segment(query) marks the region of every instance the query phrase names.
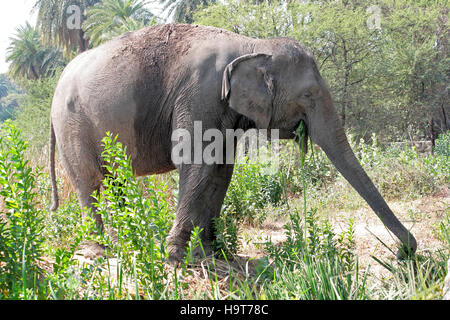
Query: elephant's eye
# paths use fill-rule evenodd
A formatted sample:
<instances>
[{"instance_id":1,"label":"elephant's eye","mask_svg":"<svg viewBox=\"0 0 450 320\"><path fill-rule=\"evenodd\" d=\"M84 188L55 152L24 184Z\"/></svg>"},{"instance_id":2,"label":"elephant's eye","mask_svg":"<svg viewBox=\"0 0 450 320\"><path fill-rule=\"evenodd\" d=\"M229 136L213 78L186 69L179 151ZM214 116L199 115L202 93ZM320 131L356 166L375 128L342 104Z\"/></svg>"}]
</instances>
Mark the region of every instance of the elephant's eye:
<instances>
[{"instance_id":1,"label":"elephant's eye","mask_svg":"<svg viewBox=\"0 0 450 320\"><path fill-rule=\"evenodd\" d=\"M312 96L312 93L310 91L306 91L308 92L304 93L304 97L309 98L313 97Z\"/></svg>"}]
</instances>

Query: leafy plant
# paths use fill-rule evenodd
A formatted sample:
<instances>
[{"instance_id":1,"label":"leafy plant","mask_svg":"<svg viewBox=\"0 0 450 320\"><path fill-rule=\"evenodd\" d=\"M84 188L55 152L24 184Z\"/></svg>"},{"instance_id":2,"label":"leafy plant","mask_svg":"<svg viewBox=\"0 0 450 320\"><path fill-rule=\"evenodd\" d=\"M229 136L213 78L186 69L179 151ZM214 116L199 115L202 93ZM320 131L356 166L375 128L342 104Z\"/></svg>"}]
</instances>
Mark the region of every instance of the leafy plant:
<instances>
[{"instance_id":1,"label":"leafy plant","mask_svg":"<svg viewBox=\"0 0 450 320\"><path fill-rule=\"evenodd\" d=\"M424 160L427 166L429 172L435 176L443 178L444 183L448 184L450 181L450 130L449 132L441 134L435 142L434 155L431 155Z\"/></svg>"},{"instance_id":2,"label":"leafy plant","mask_svg":"<svg viewBox=\"0 0 450 320\"><path fill-rule=\"evenodd\" d=\"M212 244L215 251L219 253L219 257L222 257L222 255L227 259L232 260L234 255L238 252L238 231L239 221L238 217L229 211L224 210L219 217L213 219L213 221L215 232L215 239Z\"/></svg>"},{"instance_id":3,"label":"leafy plant","mask_svg":"<svg viewBox=\"0 0 450 320\"><path fill-rule=\"evenodd\" d=\"M55 88L56 87L60 72L53 76L35 81L22 81L21 84L28 93L18 98L20 107L16 110L14 122L21 130L24 140L29 143L28 154L38 155L42 154L43 148L47 146L49 139L50 126L49 123L49 115ZM33 157L36 161L37 156Z\"/></svg>"},{"instance_id":4,"label":"leafy plant","mask_svg":"<svg viewBox=\"0 0 450 320\"><path fill-rule=\"evenodd\" d=\"M35 286L42 274L39 264L43 251L43 245L45 240L43 236L43 210L39 209L37 195L35 190L36 180L39 174L30 169L29 162L23 157L28 144L21 139L19 129L8 120L1 128L0 137L0 195L4 202L4 208L0 217L0 295L15 299L21 298L25 299L34 298L39 295L39 290Z\"/></svg>"},{"instance_id":5,"label":"leafy plant","mask_svg":"<svg viewBox=\"0 0 450 320\"><path fill-rule=\"evenodd\" d=\"M102 240L107 247L107 250L116 255L120 263L121 269L118 275L136 275L135 281L144 288L149 288L148 293L152 299L159 298L164 288L164 280L168 278L163 266L167 259L166 238L170 229L173 218L167 199L164 183L158 181L153 177L148 178L153 188L148 191L148 197L144 199L142 190L134 175L130 158L127 154L126 148L118 141L118 136L113 137L109 131L102 141L104 148L102 155L105 163L104 167L107 172L103 181L103 189L100 194L93 195L96 199L94 205L104 221L105 229L111 228L112 232L102 234ZM119 287L119 296L122 292L122 279L118 279Z\"/></svg>"},{"instance_id":6,"label":"leafy plant","mask_svg":"<svg viewBox=\"0 0 450 320\"><path fill-rule=\"evenodd\" d=\"M258 209L262 209L267 203L277 204L282 200L283 190L281 173L275 173L265 172L264 169L270 164L254 162L246 158L243 162L235 164L234 174L226 195L224 202L224 210L234 214L240 218L252 221L257 220Z\"/></svg>"},{"instance_id":7,"label":"leafy plant","mask_svg":"<svg viewBox=\"0 0 450 320\"><path fill-rule=\"evenodd\" d=\"M304 224L300 214L296 211L290 215L290 220L285 226L285 233L288 239L280 246L275 246L270 242L266 242L265 249L268 255L267 259L273 261L271 266L265 273L266 279L274 279L264 283L263 287L268 299L304 299L308 300L327 299L362 299L367 298L366 291L366 272L361 279L359 272L358 261L353 254L354 246L352 222L349 225L349 229L340 235L336 235L326 221L319 224L315 215L315 211L309 211L306 219L308 234L304 234Z\"/></svg>"}]
</instances>

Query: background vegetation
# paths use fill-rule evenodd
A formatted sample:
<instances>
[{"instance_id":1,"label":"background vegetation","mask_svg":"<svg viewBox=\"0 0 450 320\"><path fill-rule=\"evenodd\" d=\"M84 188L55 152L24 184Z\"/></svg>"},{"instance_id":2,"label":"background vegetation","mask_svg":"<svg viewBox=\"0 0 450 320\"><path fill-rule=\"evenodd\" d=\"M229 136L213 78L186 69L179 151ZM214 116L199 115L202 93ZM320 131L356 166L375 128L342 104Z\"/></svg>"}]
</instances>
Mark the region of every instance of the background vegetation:
<instances>
[{"instance_id":1,"label":"background vegetation","mask_svg":"<svg viewBox=\"0 0 450 320\"><path fill-rule=\"evenodd\" d=\"M62 204L56 213L48 212L50 193L47 158L49 125L48 120L53 93L62 69L76 55L125 32L168 21L149 12L146 2L138 0L36 0L37 26L26 23L12 35L7 59L11 63L8 75L0 75L0 159L0 299L175 299L192 298L225 299L440 299L450 250L448 193L450 169L449 99L448 1L377 1L376 6L370 1L257 1L235 0L214 1L182 0L158 0L175 21L216 26L252 37L288 36L298 40L314 53L322 75L328 82L357 157L386 200L408 203L444 194L446 206L431 229L439 244L432 249L423 249L413 260L393 261L374 256L372 261L389 273L386 277L375 276L367 266L361 267L356 246L354 220L345 219L345 228L337 232L330 220L340 211L350 212L366 207L365 203L334 168L321 151L312 145L301 167L299 149L292 141L282 144L281 171L267 174L264 164L249 162L237 165L220 217L215 220L217 257L199 261L193 257L193 250L200 246L198 229L193 231L184 262L178 269L166 265L166 236L173 219L178 189L176 173L136 179L132 176L132 164L115 136L109 135L104 139L104 157L111 167L112 175L105 178L103 191L97 195L97 205L109 229L115 231L120 241L113 241L109 233L93 232L92 220L81 221L80 209L62 170L58 173ZM107 245L109 255L87 263L77 259L77 251L90 239ZM265 230L274 221L282 222L284 242L279 243L249 233L254 229ZM432 140L435 154L421 154L411 147L398 147L390 141ZM67 29L67 9L72 5L80 6L82 12L80 29ZM248 246L256 247L258 254L242 262L242 254ZM411 221L420 221L420 213L408 210ZM396 249L380 240L378 245L390 250ZM125 195L126 205L120 203L117 194Z\"/></svg>"}]
</instances>

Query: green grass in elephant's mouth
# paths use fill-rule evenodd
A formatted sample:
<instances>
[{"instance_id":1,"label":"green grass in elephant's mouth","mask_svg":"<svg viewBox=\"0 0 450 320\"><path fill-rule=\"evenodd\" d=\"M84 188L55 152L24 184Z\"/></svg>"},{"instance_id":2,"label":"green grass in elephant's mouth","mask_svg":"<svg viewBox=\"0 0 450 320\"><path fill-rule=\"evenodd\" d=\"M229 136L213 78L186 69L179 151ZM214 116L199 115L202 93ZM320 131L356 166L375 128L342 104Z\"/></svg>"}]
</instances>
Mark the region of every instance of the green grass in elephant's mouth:
<instances>
[{"instance_id":1,"label":"green grass in elephant's mouth","mask_svg":"<svg viewBox=\"0 0 450 320\"><path fill-rule=\"evenodd\" d=\"M305 121L304 120L300 120L293 130L294 136L294 141L298 144L300 144L302 140L306 137L307 137L308 131L308 129Z\"/></svg>"}]
</instances>

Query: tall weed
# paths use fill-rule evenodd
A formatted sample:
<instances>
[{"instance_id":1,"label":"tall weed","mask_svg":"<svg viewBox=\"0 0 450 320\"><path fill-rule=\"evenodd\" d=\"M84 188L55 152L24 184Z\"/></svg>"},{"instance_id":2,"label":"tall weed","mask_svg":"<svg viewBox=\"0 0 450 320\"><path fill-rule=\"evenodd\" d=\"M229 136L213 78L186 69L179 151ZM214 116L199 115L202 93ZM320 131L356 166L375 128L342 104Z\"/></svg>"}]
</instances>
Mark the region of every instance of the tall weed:
<instances>
[{"instance_id":1,"label":"tall weed","mask_svg":"<svg viewBox=\"0 0 450 320\"><path fill-rule=\"evenodd\" d=\"M1 128L0 137L0 195L4 203L0 218L0 297L6 297L16 299L20 298L24 299L37 298L40 294L36 284L42 276L42 270L38 265L43 252L43 246L45 239L43 235L43 212L39 207L35 186L39 173L35 172L30 168L29 163L24 157L28 144L21 139L20 130L8 119Z\"/></svg>"},{"instance_id":2,"label":"tall weed","mask_svg":"<svg viewBox=\"0 0 450 320\"><path fill-rule=\"evenodd\" d=\"M103 190L98 194L94 195L97 201L93 204L97 209L97 213L101 215L106 229L112 229L110 233L103 233L103 241L110 253L116 255L119 261L121 269L118 275L131 275L137 284L145 289L150 298L155 299L160 298L165 286L164 282L168 278L163 266L167 260L167 247L166 238L170 229L173 218L173 213L170 209L164 183L152 177L148 178L149 183L153 188L147 191L148 197L144 199L142 190L134 175L130 158L127 154L126 148L118 141L118 137L108 133L102 141L104 148L102 155L107 173L103 182ZM122 281L118 281L120 286Z\"/></svg>"}]
</instances>

